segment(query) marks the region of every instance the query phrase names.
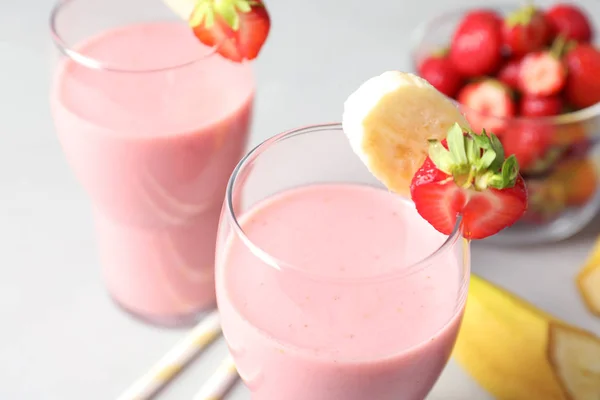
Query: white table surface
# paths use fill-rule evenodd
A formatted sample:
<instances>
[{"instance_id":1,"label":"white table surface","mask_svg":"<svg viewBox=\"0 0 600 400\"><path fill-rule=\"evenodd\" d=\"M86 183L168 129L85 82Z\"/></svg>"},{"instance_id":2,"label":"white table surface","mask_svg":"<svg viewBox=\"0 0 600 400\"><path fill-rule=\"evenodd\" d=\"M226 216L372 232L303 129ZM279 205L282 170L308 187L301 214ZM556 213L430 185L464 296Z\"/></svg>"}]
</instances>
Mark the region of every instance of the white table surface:
<instances>
[{"instance_id":1,"label":"white table surface","mask_svg":"<svg viewBox=\"0 0 600 400\"><path fill-rule=\"evenodd\" d=\"M87 198L69 170L54 134L47 102L52 52L47 23L51 0L0 0L0 375L0 400L112 400L185 334L185 330L163 330L137 322L116 309L106 295L100 277ZM304 124L340 120L343 99L365 79L389 69L408 69L408 35L419 21L458 2L450 0L371 0L269 0L273 21L272 34L256 66L259 88L251 145L281 131ZM505 249L479 245L473 248L473 271L505 286L558 316L600 334L600 320L590 317L577 294L572 280L600 230L591 228L575 238L559 244L523 249ZM227 353L222 341L212 347L157 398L164 399L189 399ZM490 399L462 370L450 363L428 400ZM229 398L236 400L249 399L248 391L239 384Z\"/></svg>"}]
</instances>

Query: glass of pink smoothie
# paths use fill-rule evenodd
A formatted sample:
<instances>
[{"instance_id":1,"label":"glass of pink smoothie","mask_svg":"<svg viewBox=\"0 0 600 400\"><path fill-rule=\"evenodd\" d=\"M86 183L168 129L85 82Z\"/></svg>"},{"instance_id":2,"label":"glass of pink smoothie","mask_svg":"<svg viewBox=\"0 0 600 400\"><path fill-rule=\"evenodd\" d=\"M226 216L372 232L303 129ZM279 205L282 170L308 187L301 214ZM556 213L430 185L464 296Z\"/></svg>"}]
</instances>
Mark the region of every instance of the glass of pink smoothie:
<instances>
[{"instance_id":1,"label":"glass of pink smoothie","mask_svg":"<svg viewBox=\"0 0 600 400\"><path fill-rule=\"evenodd\" d=\"M57 133L68 162L92 201L103 274L111 296L124 310L148 322L164 325L185 325L193 323L202 311L215 305L214 272L214 252L219 215L228 177L243 154L251 120L254 85L250 64L232 63L199 42L185 21L181 20L160 0L66 0L58 3L51 14L51 30L53 39L60 52L54 75L50 98Z\"/></svg>"},{"instance_id":2,"label":"glass of pink smoothie","mask_svg":"<svg viewBox=\"0 0 600 400\"><path fill-rule=\"evenodd\" d=\"M423 400L436 381L450 356L460 324L467 294L470 264L468 244L457 227L449 237L439 233L419 216L411 201L389 192L373 177L351 149L340 125L330 124L299 129L275 136L254 149L238 164L229 182L217 240L216 278L217 296L224 334L240 375L251 391L253 400Z\"/></svg>"}]
</instances>

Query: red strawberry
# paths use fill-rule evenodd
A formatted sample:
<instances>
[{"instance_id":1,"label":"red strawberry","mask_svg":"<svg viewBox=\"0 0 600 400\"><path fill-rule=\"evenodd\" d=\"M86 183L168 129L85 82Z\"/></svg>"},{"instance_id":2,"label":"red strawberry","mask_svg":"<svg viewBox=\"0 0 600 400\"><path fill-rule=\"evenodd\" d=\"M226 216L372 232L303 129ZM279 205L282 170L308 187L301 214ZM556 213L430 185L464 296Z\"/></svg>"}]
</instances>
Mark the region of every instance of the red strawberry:
<instances>
[{"instance_id":1,"label":"red strawberry","mask_svg":"<svg viewBox=\"0 0 600 400\"><path fill-rule=\"evenodd\" d=\"M559 93L565 85L567 77L567 72L559 58L548 51L541 51L528 54L522 61L519 76L519 88L526 94L537 96L551 96Z\"/></svg>"},{"instance_id":2,"label":"red strawberry","mask_svg":"<svg viewBox=\"0 0 600 400\"><path fill-rule=\"evenodd\" d=\"M454 97L462 85L462 79L459 73L454 68L452 64L445 55L432 55L423 61L419 67L418 70L420 76L425 79L439 91L450 97Z\"/></svg>"},{"instance_id":3,"label":"red strawberry","mask_svg":"<svg viewBox=\"0 0 600 400\"><path fill-rule=\"evenodd\" d=\"M576 6L571 4L557 4L546 11L546 18L555 35L563 35L566 39L581 42L590 42L593 34L590 21L585 12Z\"/></svg>"},{"instance_id":4,"label":"red strawberry","mask_svg":"<svg viewBox=\"0 0 600 400\"><path fill-rule=\"evenodd\" d=\"M463 19L464 21L469 20L487 20L495 24L500 27L502 24L502 17L495 10L491 9L474 9L469 12L465 15Z\"/></svg>"},{"instance_id":5,"label":"red strawberry","mask_svg":"<svg viewBox=\"0 0 600 400\"><path fill-rule=\"evenodd\" d=\"M468 84L460 91L457 98L459 102L467 108L465 112L467 118L475 131L480 131L485 129L499 135L504 131L507 123L507 118L512 117L516 114L515 105L511 96L510 90L500 82L492 79L485 80Z\"/></svg>"},{"instance_id":6,"label":"red strawberry","mask_svg":"<svg viewBox=\"0 0 600 400\"><path fill-rule=\"evenodd\" d=\"M566 84L565 93L567 101L578 108L585 108L600 102L600 51L587 44L579 44L574 49L567 53L565 60L569 73Z\"/></svg>"},{"instance_id":7,"label":"red strawberry","mask_svg":"<svg viewBox=\"0 0 600 400\"><path fill-rule=\"evenodd\" d=\"M504 45L510 52L514 56L519 57L534 51L541 50L551 40L551 29L542 12L533 6L528 5L517 10L512 13L505 19L502 32Z\"/></svg>"},{"instance_id":8,"label":"red strawberry","mask_svg":"<svg viewBox=\"0 0 600 400\"><path fill-rule=\"evenodd\" d=\"M463 19L454 34L451 42L449 58L457 71L465 77L474 77L491 74L496 71L501 62L502 56L501 52L502 44L501 26L488 16L476 15Z\"/></svg>"},{"instance_id":9,"label":"red strawberry","mask_svg":"<svg viewBox=\"0 0 600 400\"><path fill-rule=\"evenodd\" d=\"M518 164L513 156L505 159L501 144L495 135L463 133L462 127L455 125L448 132L447 145L436 141L431 142L428 156L411 181L411 196L420 215L442 233L450 235L460 220L463 237L470 239L480 239L493 235L516 222L525 212L527 205L527 194L523 180L518 171Z\"/></svg>"},{"instance_id":10,"label":"red strawberry","mask_svg":"<svg viewBox=\"0 0 600 400\"><path fill-rule=\"evenodd\" d=\"M520 111L520 115L530 117L540 117L551 116L560 114L563 108L563 104L562 100L559 96L545 97L533 96L529 95L525 95L521 98L519 107Z\"/></svg>"},{"instance_id":11,"label":"red strawberry","mask_svg":"<svg viewBox=\"0 0 600 400\"><path fill-rule=\"evenodd\" d=\"M191 16L190 23L197 38L207 46L214 46L219 54L235 62L239 62L256 58L269 33L270 27L270 16L261 0L200 0Z\"/></svg>"},{"instance_id":12,"label":"red strawberry","mask_svg":"<svg viewBox=\"0 0 600 400\"><path fill-rule=\"evenodd\" d=\"M521 59L514 58L509 60L502 66L497 75L497 79L512 89L518 89L519 85L519 76L521 63Z\"/></svg>"},{"instance_id":13,"label":"red strawberry","mask_svg":"<svg viewBox=\"0 0 600 400\"><path fill-rule=\"evenodd\" d=\"M542 160L552 145L553 136L551 125L536 121L521 121L514 123L507 129L502 137L502 142L506 154L515 156L522 170L536 169L536 162Z\"/></svg>"}]
</instances>

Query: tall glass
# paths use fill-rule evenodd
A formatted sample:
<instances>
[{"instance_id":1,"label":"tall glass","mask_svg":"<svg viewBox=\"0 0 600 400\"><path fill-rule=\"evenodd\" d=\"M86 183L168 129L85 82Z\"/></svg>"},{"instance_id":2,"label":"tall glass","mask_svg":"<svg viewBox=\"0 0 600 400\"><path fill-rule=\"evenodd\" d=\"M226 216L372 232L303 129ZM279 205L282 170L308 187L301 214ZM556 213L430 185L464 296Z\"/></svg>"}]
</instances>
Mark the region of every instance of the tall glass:
<instances>
[{"instance_id":1,"label":"tall glass","mask_svg":"<svg viewBox=\"0 0 600 400\"><path fill-rule=\"evenodd\" d=\"M284 133L267 140L252 151L239 163L229 181L217 241L216 276L217 296L224 334L240 375L251 391L253 400L422 400L432 388L448 360L457 335L467 295L469 271L469 243L463 240L458 226L450 236L440 234L418 215L412 202L385 190L352 151L340 125L330 124L304 128Z\"/></svg>"},{"instance_id":2,"label":"tall glass","mask_svg":"<svg viewBox=\"0 0 600 400\"><path fill-rule=\"evenodd\" d=\"M111 296L123 309L149 322L166 325L191 324L201 311L215 305L214 274L214 249L219 216L228 177L243 154L250 125L254 90L253 74L249 65L229 62L198 41L185 21L181 20L160 0L65 0L56 5L51 14L51 34L60 54L56 66L50 98L56 130L68 161L92 201L104 278Z\"/></svg>"}]
</instances>

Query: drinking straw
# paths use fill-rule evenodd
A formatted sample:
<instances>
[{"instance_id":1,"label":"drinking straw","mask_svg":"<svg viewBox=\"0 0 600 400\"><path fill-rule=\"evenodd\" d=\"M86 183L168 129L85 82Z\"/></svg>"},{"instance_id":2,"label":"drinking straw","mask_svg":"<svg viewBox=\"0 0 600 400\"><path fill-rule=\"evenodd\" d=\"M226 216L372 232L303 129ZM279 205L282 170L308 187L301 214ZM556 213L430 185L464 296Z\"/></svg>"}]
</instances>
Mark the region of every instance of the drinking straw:
<instances>
[{"instance_id":1,"label":"drinking straw","mask_svg":"<svg viewBox=\"0 0 600 400\"><path fill-rule=\"evenodd\" d=\"M234 362L231 356L227 356L218 367L215 372L194 397L193 400L223 400L228 392L239 378Z\"/></svg>"},{"instance_id":2,"label":"drinking straw","mask_svg":"<svg viewBox=\"0 0 600 400\"><path fill-rule=\"evenodd\" d=\"M116 399L118 400L148 400L169 382L188 364L203 350L221 334L220 320L218 312L215 310L208 315L187 335L179 342L152 367L146 374L141 377L131 386Z\"/></svg>"}]
</instances>

